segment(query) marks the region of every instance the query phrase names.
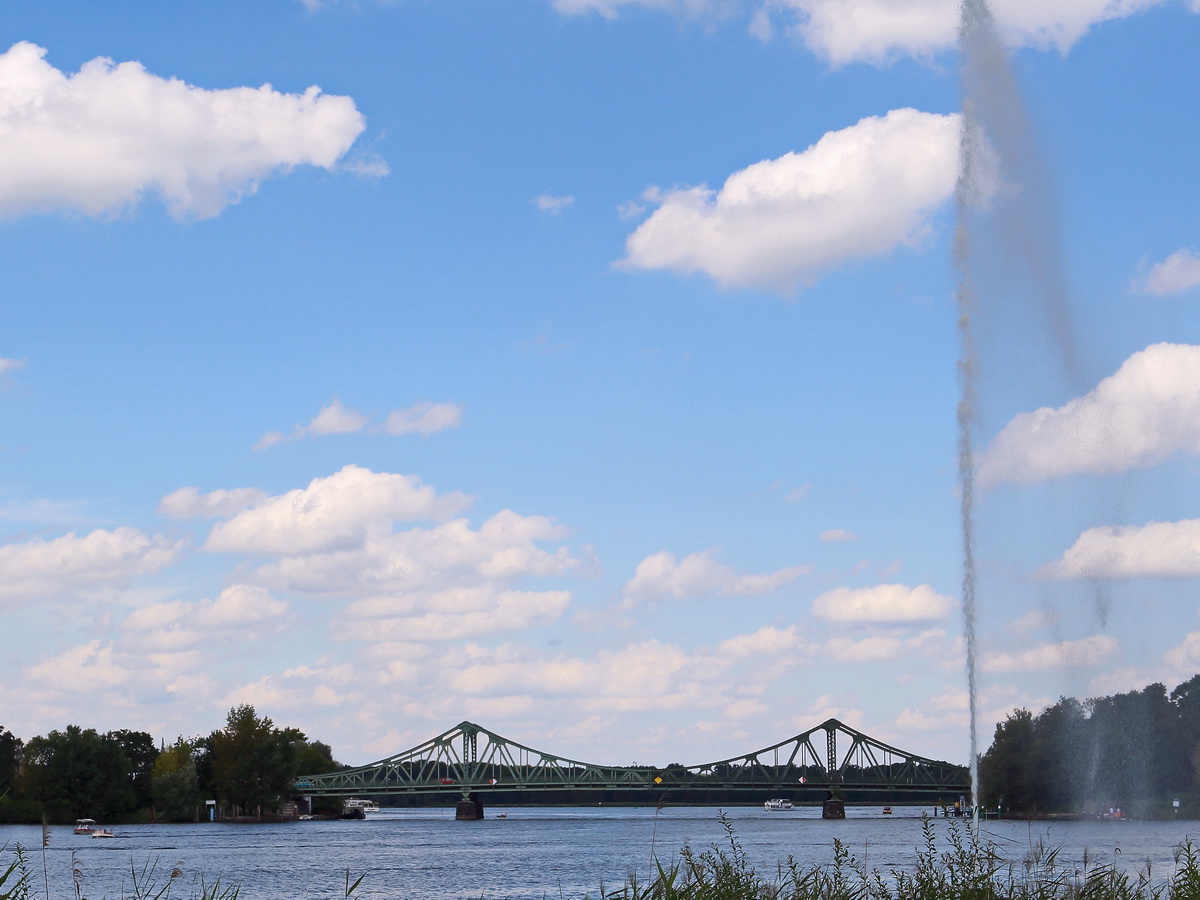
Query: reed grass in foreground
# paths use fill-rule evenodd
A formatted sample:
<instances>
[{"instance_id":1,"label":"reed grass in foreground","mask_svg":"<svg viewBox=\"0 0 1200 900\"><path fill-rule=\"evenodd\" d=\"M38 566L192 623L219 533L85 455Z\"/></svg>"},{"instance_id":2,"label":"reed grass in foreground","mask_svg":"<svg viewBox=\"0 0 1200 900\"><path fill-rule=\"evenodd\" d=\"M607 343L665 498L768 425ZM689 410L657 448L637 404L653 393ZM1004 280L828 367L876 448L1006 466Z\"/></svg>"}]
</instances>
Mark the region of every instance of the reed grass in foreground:
<instances>
[{"instance_id":1,"label":"reed grass in foreground","mask_svg":"<svg viewBox=\"0 0 1200 900\"><path fill-rule=\"evenodd\" d=\"M937 849L933 821L923 821L923 846L917 850L916 866L907 870L871 871L854 858L840 840L834 839L834 861L831 865L800 867L791 859L771 877L762 877L750 865L729 821L722 815L727 844L698 853L685 846L678 861L666 867L656 860L656 874L644 885L633 875L617 890L600 889L602 900L1200 900L1200 852L1188 841L1177 849L1175 870L1165 877L1154 877L1148 869L1131 874L1109 864L1094 864L1086 855L1080 866L1061 864L1056 851L1037 846L1020 866L1007 863L959 823L951 823L948 850Z\"/></svg>"}]
</instances>

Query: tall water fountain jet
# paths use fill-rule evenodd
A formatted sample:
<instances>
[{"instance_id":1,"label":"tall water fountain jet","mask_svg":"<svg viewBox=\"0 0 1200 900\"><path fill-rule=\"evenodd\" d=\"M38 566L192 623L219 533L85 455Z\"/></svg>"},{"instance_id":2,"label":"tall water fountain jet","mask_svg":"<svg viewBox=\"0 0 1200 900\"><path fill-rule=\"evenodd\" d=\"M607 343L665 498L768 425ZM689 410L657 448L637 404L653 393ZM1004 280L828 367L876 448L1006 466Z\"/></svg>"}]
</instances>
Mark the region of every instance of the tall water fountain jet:
<instances>
[{"instance_id":1,"label":"tall water fountain jet","mask_svg":"<svg viewBox=\"0 0 1200 900\"><path fill-rule=\"evenodd\" d=\"M960 398L957 410L960 504L963 551L962 603L969 699L971 799L977 822L979 802L976 497L974 449L981 422L980 383L985 367L981 362L980 319L1005 346L1002 357L1015 367L1016 382L1037 393L1028 372L1047 363L1060 364L1069 381L1078 382L1078 366L1057 239L1057 219L1048 182L1038 157L1006 53L1000 41L987 0L962 0L958 32L963 100L960 130L960 166L955 195L956 221L953 250L958 278L956 296L960 342L959 376Z\"/></svg>"}]
</instances>

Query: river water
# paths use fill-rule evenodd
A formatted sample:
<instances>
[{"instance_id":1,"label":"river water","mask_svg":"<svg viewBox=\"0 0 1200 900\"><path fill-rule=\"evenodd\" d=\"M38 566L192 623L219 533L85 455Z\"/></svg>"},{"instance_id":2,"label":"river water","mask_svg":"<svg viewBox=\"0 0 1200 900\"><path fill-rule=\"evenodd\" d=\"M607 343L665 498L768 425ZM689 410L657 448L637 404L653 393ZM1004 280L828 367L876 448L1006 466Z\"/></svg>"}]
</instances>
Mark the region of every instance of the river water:
<instances>
[{"instance_id":1,"label":"river water","mask_svg":"<svg viewBox=\"0 0 1200 900\"><path fill-rule=\"evenodd\" d=\"M366 873L355 896L410 900L599 898L601 886L617 888L631 871L645 882L652 854L667 862L686 844L699 851L728 843L716 808L666 806L662 808L597 807L593 808L493 807L482 822L455 822L452 809L385 809L361 821L313 821L257 825L235 824L134 825L117 827L112 840L76 836L68 826L52 826L44 857L40 827L0 826L4 868L18 842L30 853L32 897L73 898L72 860L80 871L83 898L135 897L133 873L155 868L148 880L161 887L176 867L183 873L172 885L171 895L184 900L193 895L199 878L240 888L240 899L344 897L347 871L352 881ZM822 821L819 808L806 807L783 813L747 807L724 812L751 862L762 875L773 875L790 855L803 866L831 863L835 837L871 869L911 868L923 843L921 809L896 807L892 816L875 807L848 807L846 821ZM1044 822L988 821L981 824L985 838L1018 867L1033 847L1060 848L1060 863L1081 864L1084 856L1136 870L1149 863L1156 880L1172 872L1179 843L1200 833L1200 822ZM940 849L949 849L945 839L952 820L935 821Z\"/></svg>"}]
</instances>

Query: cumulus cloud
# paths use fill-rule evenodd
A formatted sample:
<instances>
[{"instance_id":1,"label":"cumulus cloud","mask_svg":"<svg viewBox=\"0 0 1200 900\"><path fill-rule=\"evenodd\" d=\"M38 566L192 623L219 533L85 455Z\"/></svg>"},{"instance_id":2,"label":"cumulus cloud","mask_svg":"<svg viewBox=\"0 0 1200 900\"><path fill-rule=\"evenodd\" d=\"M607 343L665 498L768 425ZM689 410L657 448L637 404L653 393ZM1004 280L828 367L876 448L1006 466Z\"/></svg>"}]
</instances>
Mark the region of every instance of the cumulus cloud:
<instances>
[{"instance_id":1,"label":"cumulus cloud","mask_svg":"<svg viewBox=\"0 0 1200 900\"><path fill-rule=\"evenodd\" d=\"M820 595L813 602L812 613L817 619L842 624L899 624L931 621L944 618L953 609L955 602L952 598L937 593L928 585L913 587L897 584L884 584L867 588L838 588Z\"/></svg>"},{"instance_id":2,"label":"cumulus cloud","mask_svg":"<svg viewBox=\"0 0 1200 900\"><path fill-rule=\"evenodd\" d=\"M540 194L531 201L539 211L552 215L557 215L574 203L574 197L570 196L558 196L547 194Z\"/></svg>"},{"instance_id":3,"label":"cumulus cloud","mask_svg":"<svg viewBox=\"0 0 1200 900\"><path fill-rule=\"evenodd\" d=\"M351 464L333 475L313 480L308 487L269 497L213 526L204 549L276 557L247 572L245 580L264 587L352 601L342 609L334 635L340 639L378 642L459 640L499 631L523 629L555 621L569 607L570 593L564 590L527 590L524 580L560 576L578 571L581 564L565 546L542 546L566 537L568 529L548 518L501 510L475 528L465 518L451 518L471 501L459 493L439 495L416 477L374 472ZM439 523L429 527L396 527L422 519ZM190 507L194 498L187 496L181 506Z\"/></svg>"},{"instance_id":4,"label":"cumulus cloud","mask_svg":"<svg viewBox=\"0 0 1200 900\"><path fill-rule=\"evenodd\" d=\"M938 628L920 633L907 638L896 634L880 634L858 639L839 637L829 639L821 645L820 650L836 661L854 664L895 659L925 653L928 647L944 640L946 633Z\"/></svg>"},{"instance_id":5,"label":"cumulus cloud","mask_svg":"<svg viewBox=\"0 0 1200 900\"><path fill-rule=\"evenodd\" d=\"M346 617L333 629L338 638L371 641L440 641L469 639L496 632L522 630L538 625L548 624L559 618L569 605L571 596L569 591L498 591L478 594L488 600L484 609L430 611L415 615L400 615L383 618L356 618L353 610L347 610Z\"/></svg>"},{"instance_id":6,"label":"cumulus cloud","mask_svg":"<svg viewBox=\"0 0 1200 900\"><path fill-rule=\"evenodd\" d=\"M1200 519L1171 522L1154 522L1141 526L1104 526L1086 529L1060 559L1039 569L1038 576L1049 579L1070 579L1089 578L1112 579L1147 578L1185 578L1200 575Z\"/></svg>"},{"instance_id":7,"label":"cumulus cloud","mask_svg":"<svg viewBox=\"0 0 1200 900\"><path fill-rule=\"evenodd\" d=\"M765 626L752 633L739 635L722 641L717 648L717 654L733 658L767 658L788 654L804 652L804 642L798 629L795 625L780 629L774 626Z\"/></svg>"},{"instance_id":8,"label":"cumulus cloud","mask_svg":"<svg viewBox=\"0 0 1200 900\"><path fill-rule=\"evenodd\" d=\"M925 57L954 46L959 5L955 0L750 0L735 4L696 0L553 0L554 7L564 14L596 13L611 19L624 7L638 5L693 17L727 17L731 9L742 8L751 35L767 40L778 28L793 34L818 56L837 66L862 61L880 64L902 56ZM1014 47L1028 46L1066 51L1096 24L1129 15L1163 3L1167 0L1051 0L1035 4L1019 0L993 0L990 4L1005 42ZM1192 0L1191 6L1195 12L1200 5Z\"/></svg>"},{"instance_id":9,"label":"cumulus cloud","mask_svg":"<svg viewBox=\"0 0 1200 900\"><path fill-rule=\"evenodd\" d=\"M1172 294L1187 290L1200 284L1200 257L1188 249L1181 249L1153 266L1135 286L1143 292L1158 295Z\"/></svg>"},{"instance_id":10,"label":"cumulus cloud","mask_svg":"<svg viewBox=\"0 0 1200 900\"><path fill-rule=\"evenodd\" d=\"M204 494L196 487L182 487L161 499L158 508L159 514L176 519L201 518L223 518L236 514L265 500L267 496L265 492L250 488L243 488L227 490L220 489Z\"/></svg>"},{"instance_id":11,"label":"cumulus cloud","mask_svg":"<svg viewBox=\"0 0 1200 900\"><path fill-rule=\"evenodd\" d=\"M853 542L858 540L858 536L852 532L845 529L832 529L822 532L819 536L820 540L826 542Z\"/></svg>"},{"instance_id":12,"label":"cumulus cloud","mask_svg":"<svg viewBox=\"0 0 1200 900\"><path fill-rule=\"evenodd\" d=\"M261 636L260 626L277 622L287 609L287 603L274 597L266 590L258 586L238 584L226 588L216 599L205 599L195 603L179 600L152 604L138 608L125 619L121 628L143 653L174 652L195 647L210 640L252 640Z\"/></svg>"},{"instance_id":13,"label":"cumulus cloud","mask_svg":"<svg viewBox=\"0 0 1200 900\"><path fill-rule=\"evenodd\" d=\"M459 426L462 418L462 406L454 403L427 403L418 404L403 410L391 411L378 429L383 432L392 435L418 434L424 437L439 431Z\"/></svg>"},{"instance_id":14,"label":"cumulus cloud","mask_svg":"<svg viewBox=\"0 0 1200 900\"><path fill-rule=\"evenodd\" d=\"M796 14L793 30L813 52L837 65L860 61L879 63L901 56L927 56L954 45L960 5L954 0L786 0L780 5ZM990 5L1003 40L1008 46L1050 48L1065 52L1093 26L1104 21L1127 16L1166 0L1056 0L1035 4L1017 0L992 0Z\"/></svg>"},{"instance_id":15,"label":"cumulus cloud","mask_svg":"<svg viewBox=\"0 0 1200 900\"><path fill-rule=\"evenodd\" d=\"M633 577L624 587L625 604L629 606L640 600L667 599L684 599L705 596L734 597L759 595L772 592L810 570L809 566L796 566L761 575L741 575L731 567L719 564L709 550L689 555L678 562L672 554L662 551L644 559L638 566Z\"/></svg>"},{"instance_id":16,"label":"cumulus cloud","mask_svg":"<svg viewBox=\"0 0 1200 900\"><path fill-rule=\"evenodd\" d=\"M684 274L705 273L725 288L755 288L787 293L812 282L819 273L853 260L887 253L896 247L917 245L928 233L930 216L953 192L958 164L958 117L899 108L882 117L868 117L845 129L828 133L807 150L755 164L730 176L719 192L703 187L648 191L644 198L658 208L627 238L625 269L665 269Z\"/></svg>"},{"instance_id":17,"label":"cumulus cloud","mask_svg":"<svg viewBox=\"0 0 1200 900\"><path fill-rule=\"evenodd\" d=\"M1200 453L1200 346L1159 343L1129 356L1116 373L1101 381L1095 389L1057 409L1043 408L1016 416L1001 431L978 458L978 481L983 488L1006 482L1029 483L1081 473L1110 474L1152 466L1177 453Z\"/></svg>"},{"instance_id":18,"label":"cumulus cloud","mask_svg":"<svg viewBox=\"0 0 1200 900\"><path fill-rule=\"evenodd\" d=\"M708 690L712 677L704 674L699 660L677 647L654 639L615 650L606 650L587 658L561 656L546 658L509 649L483 656L476 662L464 666L451 679L451 686L464 694L491 697L519 694L538 696L568 695L589 710L644 711L675 709L695 704L710 706L721 701Z\"/></svg>"},{"instance_id":19,"label":"cumulus cloud","mask_svg":"<svg viewBox=\"0 0 1200 900\"><path fill-rule=\"evenodd\" d=\"M183 542L172 542L161 536L151 537L132 527L120 527L110 531L98 529L82 537L73 532L53 540L37 540L0 547L0 600L20 600L57 595L68 592L90 592L99 588L124 586L137 577L160 570L174 563L183 552Z\"/></svg>"},{"instance_id":20,"label":"cumulus cloud","mask_svg":"<svg viewBox=\"0 0 1200 900\"><path fill-rule=\"evenodd\" d=\"M1191 631L1184 635L1180 643L1168 650L1163 657L1163 661L1174 671L1174 681L1182 681L1190 677L1200 669L1200 631ZM1143 684L1151 679L1146 679L1139 682Z\"/></svg>"},{"instance_id":21,"label":"cumulus cloud","mask_svg":"<svg viewBox=\"0 0 1200 900\"><path fill-rule=\"evenodd\" d=\"M332 170L366 126L350 97L324 95L314 86L300 94L279 93L270 86L208 90L151 74L138 63L95 58L74 74L62 73L44 60L46 50L22 41L0 56L0 82L6 86L0 100L0 214L12 216L65 209L99 217L136 204L146 194L158 194L174 217L209 218L256 190L261 180L305 164Z\"/></svg>"},{"instance_id":22,"label":"cumulus cloud","mask_svg":"<svg viewBox=\"0 0 1200 900\"><path fill-rule=\"evenodd\" d=\"M275 431L265 433L252 449L261 450L282 442L334 434L358 433L368 429L371 420L365 415L346 407L336 398L320 411L307 425L295 425L290 435ZM417 433L424 437L441 430L458 426L461 421L462 409L458 404L426 402L405 409L391 411L382 423L368 430L394 435Z\"/></svg>"},{"instance_id":23,"label":"cumulus cloud","mask_svg":"<svg viewBox=\"0 0 1200 900\"><path fill-rule=\"evenodd\" d=\"M423 603L441 611L457 603L459 611L475 610L470 594L459 591L482 588L487 592L497 585L528 577L544 577L566 574L579 565L564 546L549 552L537 544L563 538L567 529L542 516L525 516L504 509L488 519L476 530L464 519L456 519L431 528L412 528L392 533L370 532L358 546L300 555L299 551L258 569L258 578L286 589L311 593L346 594L369 598L351 605L349 613L365 616L407 614Z\"/></svg>"},{"instance_id":24,"label":"cumulus cloud","mask_svg":"<svg viewBox=\"0 0 1200 900\"><path fill-rule=\"evenodd\" d=\"M1118 649L1117 641L1106 635L1094 635L1082 639L1042 645L1014 653L997 653L985 654L981 661L981 670L991 673L1022 673L1067 668L1094 667L1111 659Z\"/></svg>"},{"instance_id":25,"label":"cumulus cloud","mask_svg":"<svg viewBox=\"0 0 1200 900\"><path fill-rule=\"evenodd\" d=\"M85 644L70 648L53 657L42 660L25 669L26 678L44 690L48 689L69 693L92 693L98 690L109 690L127 685L132 680L132 673L115 659L112 643L93 640Z\"/></svg>"},{"instance_id":26,"label":"cumulus cloud","mask_svg":"<svg viewBox=\"0 0 1200 900\"><path fill-rule=\"evenodd\" d=\"M348 465L333 475L313 479L307 487L269 498L214 526L205 544L207 550L267 554L311 553L355 546L363 541L369 533L386 528L396 521L435 520L447 518L467 507L471 499L459 493L439 495L417 477L376 472L354 465Z\"/></svg>"}]
</instances>

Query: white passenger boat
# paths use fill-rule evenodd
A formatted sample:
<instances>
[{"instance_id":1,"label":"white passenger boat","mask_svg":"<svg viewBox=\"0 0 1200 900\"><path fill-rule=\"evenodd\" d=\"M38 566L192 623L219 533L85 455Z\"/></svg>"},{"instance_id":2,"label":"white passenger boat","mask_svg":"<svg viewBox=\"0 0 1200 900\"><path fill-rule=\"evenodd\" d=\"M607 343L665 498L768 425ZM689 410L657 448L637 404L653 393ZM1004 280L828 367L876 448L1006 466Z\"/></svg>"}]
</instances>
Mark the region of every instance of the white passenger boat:
<instances>
[{"instance_id":1,"label":"white passenger boat","mask_svg":"<svg viewBox=\"0 0 1200 900\"><path fill-rule=\"evenodd\" d=\"M769 799L763 803L765 811L789 811L794 809L794 805L789 799Z\"/></svg>"},{"instance_id":2,"label":"white passenger boat","mask_svg":"<svg viewBox=\"0 0 1200 900\"><path fill-rule=\"evenodd\" d=\"M379 812L380 808L376 802L368 799L346 798L343 802L343 813L352 813L357 810L361 810L365 814Z\"/></svg>"},{"instance_id":3,"label":"white passenger boat","mask_svg":"<svg viewBox=\"0 0 1200 900\"><path fill-rule=\"evenodd\" d=\"M73 830L75 834L87 835L95 832L95 820L88 818L79 818Z\"/></svg>"}]
</instances>

